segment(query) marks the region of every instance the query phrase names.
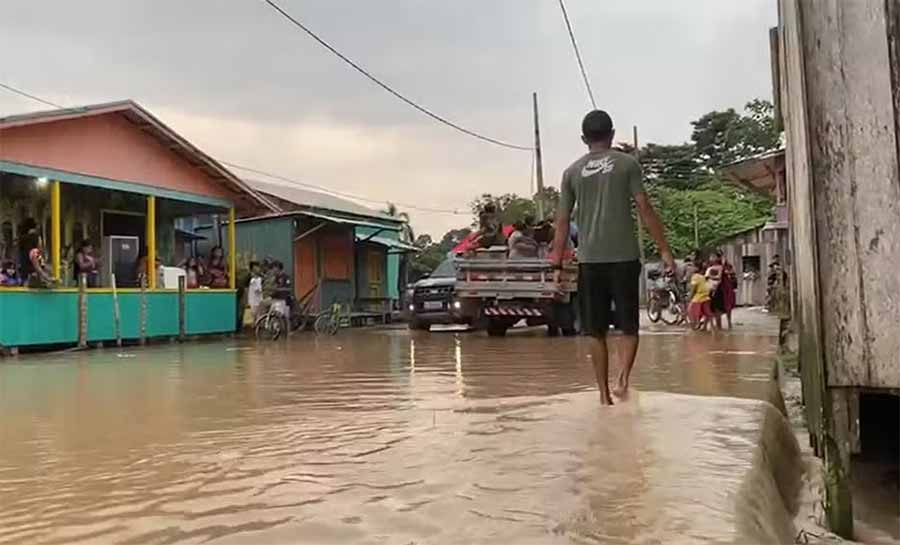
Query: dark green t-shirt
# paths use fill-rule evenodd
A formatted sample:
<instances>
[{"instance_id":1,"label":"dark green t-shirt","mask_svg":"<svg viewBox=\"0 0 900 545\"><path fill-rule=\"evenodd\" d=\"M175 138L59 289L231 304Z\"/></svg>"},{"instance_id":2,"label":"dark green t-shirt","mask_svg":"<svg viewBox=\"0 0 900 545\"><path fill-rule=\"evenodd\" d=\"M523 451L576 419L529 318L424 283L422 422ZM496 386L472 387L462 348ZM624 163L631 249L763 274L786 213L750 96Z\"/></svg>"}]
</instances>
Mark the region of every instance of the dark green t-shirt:
<instances>
[{"instance_id":1,"label":"dark green t-shirt","mask_svg":"<svg viewBox=\"0 0 900 545\"><path fill-rule=\"evenodd\" d=\"M591 152L574 162L563 174L561 189L560 206L569 213L576 208L575 221L578 231L578 263L612 263L638 260L640 254L631 209L634 196L643 190L641 166L632 156L615 150L606 150L601 152Z\"/></svg>"}]
</instances>

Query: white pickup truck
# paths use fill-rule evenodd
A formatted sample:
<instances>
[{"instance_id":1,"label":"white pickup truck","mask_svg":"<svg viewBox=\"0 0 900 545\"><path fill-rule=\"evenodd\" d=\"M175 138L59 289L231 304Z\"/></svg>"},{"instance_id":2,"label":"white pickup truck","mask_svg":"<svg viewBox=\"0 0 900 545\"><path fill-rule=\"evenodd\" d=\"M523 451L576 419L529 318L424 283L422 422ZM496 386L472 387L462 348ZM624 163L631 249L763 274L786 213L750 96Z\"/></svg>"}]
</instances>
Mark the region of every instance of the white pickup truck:
<instances>
[{"instance_id":1,"label":"white pickup truck","mask_svg":"<svg viewBox=\"0 0 900 545\"><path fill-rule=\"evenodd\" d=\"M549 335L572 335L576 333L573 297L577 291L577 264L568 261L561 271L555 271L549 259L507 259L507 247L495 247L476 251L456 261L457 271L456 296L466 315L475 317L475 323L485 328L490 336L504 336L507 330L523 319L531 326L547 325Z\"/></svg>"}]
</instances>

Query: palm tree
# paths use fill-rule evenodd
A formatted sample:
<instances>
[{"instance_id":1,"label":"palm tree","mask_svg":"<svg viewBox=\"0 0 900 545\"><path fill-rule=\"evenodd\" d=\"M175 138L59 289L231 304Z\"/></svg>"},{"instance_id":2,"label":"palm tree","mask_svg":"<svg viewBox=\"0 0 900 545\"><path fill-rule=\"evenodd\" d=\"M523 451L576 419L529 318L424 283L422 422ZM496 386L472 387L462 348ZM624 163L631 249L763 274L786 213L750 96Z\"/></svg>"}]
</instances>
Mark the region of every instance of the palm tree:
<instances>
[{"instance_id":1,"label":"palm tree","mask_svg":"<svg viewBox=\"0 0 900 545\"><path fill-rule=\"evenodd\" d=\"M388 202L386 209L382 212L391 217L396 218L403 222L403 225L401 229L401 240L412 245L416 239L415 233L410 223L410 218L407 212L400 212L398 208L394 203Z\"/></svg>"}]
</instances>

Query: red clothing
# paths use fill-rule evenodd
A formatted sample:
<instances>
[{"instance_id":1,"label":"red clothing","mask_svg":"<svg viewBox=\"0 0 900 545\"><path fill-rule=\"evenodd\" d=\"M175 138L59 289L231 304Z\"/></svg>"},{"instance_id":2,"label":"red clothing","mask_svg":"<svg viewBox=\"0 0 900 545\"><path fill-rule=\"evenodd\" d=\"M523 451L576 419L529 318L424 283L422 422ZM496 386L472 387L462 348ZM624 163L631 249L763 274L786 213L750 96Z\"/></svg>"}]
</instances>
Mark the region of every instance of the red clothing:
<instances>
[{"instance_id":1,"label":"red clothing","mask_svg":"<svg viewBox=\"0 0 900 545\"><path fill-rule=\"evenodd\" d=\"M721 282L719 288L722 292L725 312L729 312L735 308L736 304L736 276L733 266L729 263L725 263L723 269L723 273Z\"/></svg>"}]
</instances>

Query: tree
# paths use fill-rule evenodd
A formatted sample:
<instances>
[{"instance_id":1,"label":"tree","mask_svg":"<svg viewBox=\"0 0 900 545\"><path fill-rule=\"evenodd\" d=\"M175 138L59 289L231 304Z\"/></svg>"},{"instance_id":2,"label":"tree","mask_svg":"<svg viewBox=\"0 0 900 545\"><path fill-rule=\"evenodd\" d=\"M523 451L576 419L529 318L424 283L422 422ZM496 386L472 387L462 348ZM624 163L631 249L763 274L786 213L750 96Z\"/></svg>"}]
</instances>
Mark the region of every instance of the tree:
<instances>
[{"instance_id":1,"label":"tree","mask_svg":"<svg viewBox=\"0 0 900 545\"><path fill-rule=\"evenodd\" d=\"M466 238L473 231L469 228L453 229L446 233L439 242L435 243L429 235L421 235L415 243L423 250L410 261L410 274L413 281L417 280L437 268L447 257L450 251Z\"/></svg>"},{"instance_id":2,"label":"tree","mask_svg":"<svg viewBox=\"0 0 900 545\"><path fill-rule=\"evenodd\" d=\"M393 203L389 202L383 213L391 217L397 218L403 222L401 229L401 240L408 243L412 244L416 239L415 233L411 225L408 213L399 211L398 207Z\"/></svg>"},{"instance_id":3,"label":"tree","mask_svg":"<svg viewBox=\"0 0 900 545\"><path fill-rule=\"evenodd\" d=\"M739 114L733 109L709 112L691 124L694 128L691 139L697 156L709 168L714 169L778 147L780 142L780 135L776 129L773 116L774 108L770 102L758 98L745 104L746 115Z\"/></svg>"},{"instance_id":4,"label":"tree","mask_svg":"<svg viewBox=\"0 0 900 545\"><path fill-rule=\"evenodd\" d=\"M485 206L490 203L497 208L501 222L505 225L511 225L522 221L527 217L537 219L538 213L537 200L541 200L543 205L545 218L552 218L558 206L560 196L559 191L556 187L550 186L544 188L542 193L535 195L534 199L524 198L512 193L495 196L491 194L483 194L471 203L471 208L473 215L473 225L477 226L479 217Z\"/></svg>"}]
</instances>

